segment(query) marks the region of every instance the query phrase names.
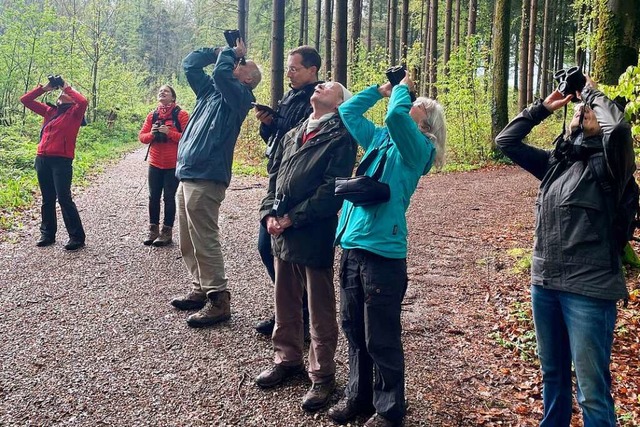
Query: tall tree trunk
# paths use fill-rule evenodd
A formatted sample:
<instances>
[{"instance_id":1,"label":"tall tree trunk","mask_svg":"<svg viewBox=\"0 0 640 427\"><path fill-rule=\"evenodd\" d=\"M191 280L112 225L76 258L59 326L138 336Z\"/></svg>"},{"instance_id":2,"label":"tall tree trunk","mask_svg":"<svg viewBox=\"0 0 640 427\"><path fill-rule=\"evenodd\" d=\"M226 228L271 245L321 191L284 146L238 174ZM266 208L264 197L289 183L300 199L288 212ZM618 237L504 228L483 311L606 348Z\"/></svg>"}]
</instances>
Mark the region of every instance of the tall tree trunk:
<instances>
[{"instance_id":1,"label":"tall tree trunk","mask_svg":"<svg viewBox=\"0 0 640 427\"><path fill-rule=\"evenodd\" d=\"M298 41L298 45L304 45L308 44L308 0L301 0L300 15L299 14L300 22Z\"/></svg>"},{"instance_id":2,"label":"tall tree trunk","mask_svg":"<svg viewBox=\"0 0 640 427\"><path fill-rule=\"evenodd\" d=\"M460 38L461 16L461 0L456 0L456 8L454 24L454 49L459 47L460 43Z\"/></svg>"},{"instance_id":3,"label":"tall tree trunk","mask_svg":"<svg viewBox=\"0 0 640 427\"><path fill-rule=\"evenodd\" d=\"M522 5L520 41L520 48L519 83L518 111L522 111L527 105L527 90L528 56L530 19L530 14L531 0L523 0Z\"/></svg>"},{"instance_id":4,"label":"tall tree trunk","mask_svg":"<svg viewBox=\"0 0 640 427\"><path fill-rule=\"evenodd\" d=\"M470 36L475 35L477 31L476 29L477 19L477 8L478 0L469 0L469 7L468 26L468 30L467 35Z\"/></svg>"},{"instance_id":5,"label":"tall tree trunk","mask_svg":"<svg viewBox=\"0 0 640 427\"><path fill-rule=\"evenodd\" d=\"M447 73L447 64L450 58L451 46L452 20L452 8L453 0L446 0L445 13L445 26L444 43L443 56L444 70L445 76Z\"/></svg>"},{"instance_id":6,"label":"tall tree trunk","mask_svg":"<svg viewBox=\"0 0 640 427\"><path fill-rule=\"evenodd\" d=\"M347 25L348 7L347 0L335 0L335 34L336 34L334 74L333 80L341 83L345 86L347 86L347 54L348 50L347 35Z\"/></svg>"},{"instance_id":7,"label":"tall tree trunk","mask_svg":"<svg viewBox=\"0 0 640 427\"><path fill-rule=\"evenodd\" d=\"M366 46L367 52L371 52L372 42L372 38L373 6L373 1L375 0L368 0L369 2L369 6L367 20L368 20L367 25L367 33Z\"/></svg>"},{"instance_id":8,"label":"tall tree trunk","mask_svg":"<svg viewBox=\"0 0 640 427\"><path fill-rule=\"evenodd\" d=\"M316 50L319 52L321 51L321 36L320 38L321 30L322 16L321 12L322 8L322 0L316 0L316 15L315 13L316 18L315 23L316 23L315 32L315 37L314 41Z\"/></svg>"},{"instance_id":9,"label":"tall tree trunk","mask_svg":"<svg viewBox=\"0 0 640 427\"><path fill-rule=\"evenodd\" d=\"M508 124L508 81L509 59L510 25L510 11L511 9L509 0L496 0L493 24L493 87L492 94L493 98L492 103L492 141L496 137L501 130Z\"/></svg>"},{"instance_id":10,"label":"tall tree trunk","mask_svg":"<svg viewBox=\"0 0 640 427\"><path fill-rule=\"evenodd\" d=\"M533 103L533 99L534 83L533 84L534 74L535 57L536 47L536 35L537 13L537 6L538 0L531 0L530 22L529 43L527 51L528 55L527 87L527 105Z\"/></svg>"},{"instance_id":11,"label":"tall tree trunk","mask_svg":"<svg viewBox=\"0 0 640 427\"><path fill-rule=\"evenodd\" d=\"M422 31L423 29L422 40L423 38L422 55L423 61L422 66L420 90L421 93L428 94L429 72L429 66L430 62L429 55L429 33L430 35L429 27L429 16L430 0L427 0L421 4L424 6L423 17L424 15Z\"/></svg>"},{"instance_id":12,"label":"tall tree trunk","mask_svg":"<svg viewBox=\"0 0 640 427\"><path fill-rule=\"evenodd\" d=\"M285 0L273 0L272 34L271 55L271 105L275 108L279 100L282 99L284 92L283 82L284 72L284 43L285 39L284 35L285 21Z\"/></svg>"},{"instance_id":13,"label":"tall tree trunk","mask_svg":"<svg viewBox=\"0 0 640 427\"><path fill-rule=\"evenodd\" d=\"M401 63L406 65L407 61L408 45L409 21L409 0L402 0L401 25L401 35L400 39L401 51Z\"/></svg>"},{"instance_id":14,"label":"tall tree trunk","mask_svg":"<svg viewBox=\"0 0 640 427\"><path fill-rule=\"evenodd\" d=\"M518 30L515 34L514 49L514 74L513 72L514 80L514 85L513 89L517 92L519 91L519 57L520 53L519 44L519 40L520 34Z\"/></svg>"},{"instance_id":15,"label":"tall tree trunk","mask_svg":"<svg viewBox=\"0 0 640 427\"><path fill-rule=\"evenodd\" d=\"M238 28L240 32L241 36L244 40L247 40L247 4L247 0L238 0Z\"/></svg>"},{"instance_id":16,"label":"tall tree trunk","mask_svg":"<svg viewBox=\"0 0 640 427\"><path fill-rule=\"evenodd\" d=\"M324 0L324 27L325 31L324 44L325 44L324 49L325 80L331 80L332 78L331 72L332 68L332 30L333 0Z\"/></svg>"},{"instance_id":17,"label":"tall tree trunk","mask_svg":"<svg viewBox=\"0 0 640 427\"><path fill-rule=\"evenodd\" d=\"M596 53L596 60L594 64L594 77L598 82L609 85L617 84L619 77L629 65L638 65L638 38L640 34L640 19L638 15L640 8L640 0L611 0L605 3L600 3L599 22L595 49Z\"/></svg>"},{"instance_id":18,"label":"tall tree trunk","mask_svg":"<svg viewBox=\"0 0 640 427\"><path fill-rule=\"evenodd\" d=\"M431 0L430 19L430 49L429 47L430 54L429 83L429 96L434 99L437 98L437 90L436 86L437 78L437 68L438 50L437 46L438 36L438 0Z\"/></svg>"},{"instance_id":19,"label":"tall tree trunk","mask_svg":"<svg viewBox=\"0 0 640 427\"><path fill-rule=\"evenodd\" d=\"M388 31L389 35L388 40L388 50L391 64L396 64L398 56L397 53L397 14L398 0L390 0L388 27Z\"/></svg>"},{"instance_id":20,"label":"tall tree trunk","mask_svg":"<svg viewBox=\"0 0 640 427\"><path fill-rule=\"evenodd\" d=\"M548 88L550 74L549 65L549 49L550 31L549 27L550 15L550 6L551 0L544 0L542 42L541 48L540 71L540 81L539 92L542 97L549 93L549 86Z\"/></svg>"},{"instance_id":21,"label":"tall tree trunk","mask_svg":"<svg viewBox=\"0 0 640 427\"><path fill-rule=\"evenodd\" d=\"M350 54L352 63L357 62L356 55L356 50L359 43L361 37L362 19L362 0L352 0L352 12L351 27L352 29L351 33Z\"/></svg>"}]
</instances>

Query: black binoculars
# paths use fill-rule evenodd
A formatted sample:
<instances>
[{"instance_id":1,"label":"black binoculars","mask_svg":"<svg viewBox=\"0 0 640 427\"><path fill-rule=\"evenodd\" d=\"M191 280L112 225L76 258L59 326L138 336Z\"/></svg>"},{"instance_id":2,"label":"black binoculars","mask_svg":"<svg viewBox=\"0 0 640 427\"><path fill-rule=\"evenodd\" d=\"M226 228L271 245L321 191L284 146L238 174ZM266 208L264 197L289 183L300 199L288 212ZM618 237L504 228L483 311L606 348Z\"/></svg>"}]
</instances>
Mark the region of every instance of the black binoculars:
<instances>
[{"instance_id":1,"label":"black binoculars","mask_svg":"<svg viewBox=\"0 0 640 427\"><path fill-rule=\"evenodd\" d=\"M577 65L566 69L559 70L555 72L553 78L557 81L558 85L557 90L563 94L564 96L573 95L572 102L576 102L579 100L575 95L576 92L581 92L584 88L586 84L586 78Z\"/></svg>"},{"instance_id":2,"label":"black binoculars","mask_svg":"<svg viewBox=\"0 0 640 427\"><path fill-rule=\"evenodd\" d=\"M233 30L224 30L223 34L227 43L228 47L234 47L236 46L236 42L237 40L242 38L240 32L237 28ZM245 65L246 61L244 57L240 57L239 60L240 64Z\"/></svg>"},{"instance_id":3,"label":"black binoculars","mask_svg":"<svg viewBox=\"0 0 640 427\"><path fill-rule=\"evenodd\" d=\"M50 87L54 88L55 89L64 87L64 81L61 77L60 75L50 75L46 78L48 78Z\"/></svg>"},{"instance_id":4,"label":"black binoculars","mask_svg":"<svg viewBox=\"0 0 640 427\"><path fill-rule=\"evenodd\" d=\"M167 142L168 139L166 134L158 131L157 129L152 129L152 134L154 138L154 142L158 142L161 143L163 142ZM165 120L159 119L153 124L157 127L161 126L165 124Z\"/></svg>"},{"instance_id":5,"label":"black binoculars","mask_svg":"<svg viewBox=\"0 0 640 427\"><path fill-rule=\"evenodd\" d=\"M389 82L394 86L398 85L405 77L407 72L405 67L402 65L393 66L388 68L385 73ZM416 97L415 93L411 90L410 92L411 103L415 101Z\"/></svg>"}]
</instances>

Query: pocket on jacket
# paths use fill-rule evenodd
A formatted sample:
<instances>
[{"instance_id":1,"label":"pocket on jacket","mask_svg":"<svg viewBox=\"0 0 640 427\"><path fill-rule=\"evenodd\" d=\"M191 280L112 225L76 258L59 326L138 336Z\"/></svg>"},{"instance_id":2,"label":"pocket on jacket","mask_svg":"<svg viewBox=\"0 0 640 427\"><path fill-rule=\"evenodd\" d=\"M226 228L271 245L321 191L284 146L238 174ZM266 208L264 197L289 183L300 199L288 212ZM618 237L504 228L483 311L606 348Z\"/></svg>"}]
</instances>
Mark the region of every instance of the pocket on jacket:
<instances>
[{"instance_id":1,"label":"pocket on jacket","mask_svg":"<svg viewBox=\"0 0 640 427\"><path fill-rule=\"evenodd\" d=\"M604 239L605 214L601 211L592 207L587 207L573 204L559 207L561 224L561 244L563 255L569 258L568 261L581 262L588 262L600 266L606 267L611 265L609 246Z\"/></svg>"}]
</instances>

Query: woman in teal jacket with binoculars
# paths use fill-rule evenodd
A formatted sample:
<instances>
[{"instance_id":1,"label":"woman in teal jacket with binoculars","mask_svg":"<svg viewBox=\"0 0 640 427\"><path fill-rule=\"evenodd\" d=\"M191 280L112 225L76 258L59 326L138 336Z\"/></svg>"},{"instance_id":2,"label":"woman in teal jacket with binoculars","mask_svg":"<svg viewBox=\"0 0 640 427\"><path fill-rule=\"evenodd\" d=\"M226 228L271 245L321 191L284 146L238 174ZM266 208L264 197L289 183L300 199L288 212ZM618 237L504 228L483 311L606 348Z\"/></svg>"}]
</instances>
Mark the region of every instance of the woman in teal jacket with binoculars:
<instances>
[{"instance_id":1,"label":"woman in teal jacket with binoculars","mask_svg":"<svg viewBox=\"0 0 640 427\"><path fill-rule=\"evenodd\" d=\"M365 152L363 158L369 165L364 173L369 177L382 170L378 181L389 185L391 199L386 202L363 206L344 200L336 234L336 243L343 248L340 267L342 326L349 344L349 378L344 397L328 414L337 423L345 423L360 415L372 415L364 426L395 426L401 424L406 411L404 392L404 359L401 338L400 308L407 286L407 227L405 213L420 178L434 166L439 167L443 164L446 133L443 108L435 101L421 96L411 103L410 89L414 86L408 75L395 87L390 83L368 87L340 106L339 112L348 130ZM364 117L364 113L385 97L390 97L384 127L379 127Z\"/></svg>"}]
</instances>

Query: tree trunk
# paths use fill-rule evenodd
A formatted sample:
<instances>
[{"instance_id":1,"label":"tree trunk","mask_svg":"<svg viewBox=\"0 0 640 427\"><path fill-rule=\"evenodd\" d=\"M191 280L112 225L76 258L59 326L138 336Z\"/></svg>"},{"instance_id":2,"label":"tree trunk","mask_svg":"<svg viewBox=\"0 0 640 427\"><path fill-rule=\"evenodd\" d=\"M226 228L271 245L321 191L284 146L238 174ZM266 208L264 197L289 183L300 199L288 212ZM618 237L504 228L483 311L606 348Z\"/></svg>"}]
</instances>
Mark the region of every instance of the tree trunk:
<instances>
[{"instance_id":1,"label":"tree trunk","mask_svg":"<svg viewBox=\"0 0 640 427\"><path fill-rule=\"evenodd\" d=\"M549 93L549 78L551 70L549 68L549 46L550 34L549 36L550 6L551 0L544 0L542 40L540 66L540 81L539 92L542 97Z\"/></svg>"},{"instance_id":2,"label":"tree trunk","mask_svg":"<svg viewBox=\"0 0 640 427\"><path fill-rule=\"evenodd\" d=\"M431 0L430 19L430 45L429 52L430 50L429 87L429 96L434 99L437 98L437 90L436 86L437 78L437 64L438 54L437 50L438 32L438 24L437 20L438 16L438 0Z\"/></svg>"},{"instance_id":3,"label":"tree trunk","mask_svg":"<svg viewBox=\"0 0 640 427\"><path fill-rule=\"evenodd\" d=\"M362 19L362 0L353 0L352 3L351 35L350 52L351 59L352 63L357 62L356 54L356 50L359 43L361 37Z\"/></svg>"},{"instance_id":4,"label":"tree trunk","mask_svg":"<svg viewBox=\"0 0 640 427\"><path fill-rule=\"evenodd\" d=\"M461 15L461 0L456 0L456 8L454 26L454 49L459 47L460 43L460 37Z\"/></svg>"},{"instance_id":5,"label":"tree trunk","mask_svg":"<svg viewBox=\"0 0 640 427\"><path fill-rule=\"evenodd\" d=\"M324 26L325 30L324 45L324 52L325 76L324 80L331 80L332 78L331 72L332 68L332 28L333 0L324 0Z\"/></svg>"},{"instance_id":6,"label":"tree trunk","mask_svg":"<svg viewBox=\"0 0 640 427\"><path fill-rule=\"evenodd\" d=\"M477 14L477 8L478 0L469 0L469 5L468 28L467 36L471 36L476 34Z\"/></svg>"},{"instance_id":7,"label":"tree trunk","mask_svg":"<svg viewBox=\"0 0 640 427\"><path fill-rule=\"evenodd\" d=\"M299 14L300 22L298 41L298 45L304 45L308 44L308 0L301 0L300 15Z\"/></svg>"},{"instance_id":8,"label":"tree trunk","mask_svg":"<svg viewBox=\"0 0 640 427\"><path fill-rule=\"evenodd\" d=\"M423 24L423 32L422 37L423 41L422 50L422 57L423 59L421 76L420 81L421 93L428 94L429 72L429 32L429 16L430 0L427 0L421 4L424 6L423 17L424 15Z\"/></svg>"},{"instance_id":9,"label":"tree trunk","mask_svg":"<svg viewBox=\"0 0 640 427\"><path fill-rule=\"evenodd\" d=\"M400 40L401 50L401 60L400 62L406 66L407 61L408 45L409 21L409 0L402 0L401 26L401 36Z\"/></svg>"},{"instance_id":10,"label":"tree trunk","mask_svg":"<svg viewBox=\"0 0 640 427\"><path fill-rule=\"evenodd\" d=\"M522 111L527 105L527 89L528 57L530 12L531 0L523 0L522 4L520 42L519 84L518 111Z\"/></svg>"},{"instance_id":11,"label":"tree trunk","mask_svg":"<svg viewBox=\"0 0 640 427\"><path fill-rule=\"evenodd\" d=\"M447 73L447 64L450 58L451 46L452 20L452 8L453 0L446 0L445 13L445 26L444 43L443 56L444 70L445 76Z\"/></svg>"},{"instance_id":12,"label":"tree trunk","mask_svg":"<svg viewBox=\"0 0 640 427\"><path fill-rule=\"evenodd\" d=\"M495 11L493 23L493 89L492 94L493 98L492 103L492 141L496 137L501 130L507 125L509 119L508 114L508 79L509 59L510 25L510 11L511 9L509 0L497 0L495 6Z\"/></svg>"},{"instance_id":13,"label":"tree trunk","mask_svg":"<svg viewBox=\"0 0 640 427\"><path fill-rule=\"evenodd\" d=\"M284 90L283 80L284 74L284 44L285 0L273 0L272 36L271 53L271 106L275 108L279 100L283 98Z\"/></svg>"},{"instance_id":14,"label":"tree trunk","mask_svg":"<svg viewBox=\"0 0 640 427\"><path fill-rule=\"evenodd\" d=\"M535 55L536 49L536 34L537 12L537 6L538 0L531 0L530 25L528 52L528 60L527 83L527 105L533 103L533 99L534 85L533 81L534 75Z\"/></svg>"},{"instance_id":15,"label":"tree trunk","mask_svg":"<svg viewBox=\"0 0 640 427\"><path fill-rule=\"evenodd\" d=\"M600 3L599 20L595 50L596 56L593 75L597 82L609 85L617 84L619 77L629 65L638 65L638 36L640 32L640 19L638 15L640 8L640 0L610 0L605 3Z\"/></svg>"},{"instance_id":16,"label":"tree trunk","mask_svg":"<svg viewBox=\"0 0 640 427\"><path fill-rule=\"evenodd\" d=\"M348 7L347 0L335 0L335 34L336 34L334 74L333 80L342 83L346 88L347 84L347 54L348 50L347 35L347 25Z\"/></svg>"},{"instance_id":17,"label":"tree trunk","mask_svg":"<svg viewBox=\"0 0 640 427\"><path fill-rule=\"evenodd\" d=\"M369 6L367 20L368 18L367 27L367 33L366 46L367 52L371 52L372 42L372 24L373 18L372 20L373 14L373 0L369 0Z\"/></svg>"},{"instance_id":18,"label":"tree trunk","mask_svg":"<svg viewBox=\"0 0 640 427\"><path fill-rule=\"evenodd\" d=\"M322 16L321 12L322 6L322 0L316 0L316 16L315 41L314 39L316 51L321 52L321 37L320 39Z\"/></svg>"},{"instance_id":19,"label":"tree trunk","mask_svg":"<svg viewBox=\"0 0 640 427\"><path fill-rule=\"evenodd\" d=\"M246 0L238 0L238 29L243 40L247 40L247 9Z\"/></svg>"},{"instance_id":20,"label":"tree trunk","mask_svg":"<svg viewBox=\"0 0 640 427\"><path fill-rule=\"evenodd\" d=\"M391 64L396 64L398 56L397 53L397 30L397 14L398 0L390 0L389 12L388 17L388 50Z\"/></svg>"},{"instance_id":21,"label":"tree trunk","mask_svg":"<svg viewBox=\"0 0 640 427\"><path fill-rule=\"evenodd\" d=\"M514 84L513 88L517 93L519 90L519 57L520 53L519 44L519 40L520 32L516 30L515 34L514 49L514 74L513 72L514 80Z\"/></svg>"}]
</instances>

